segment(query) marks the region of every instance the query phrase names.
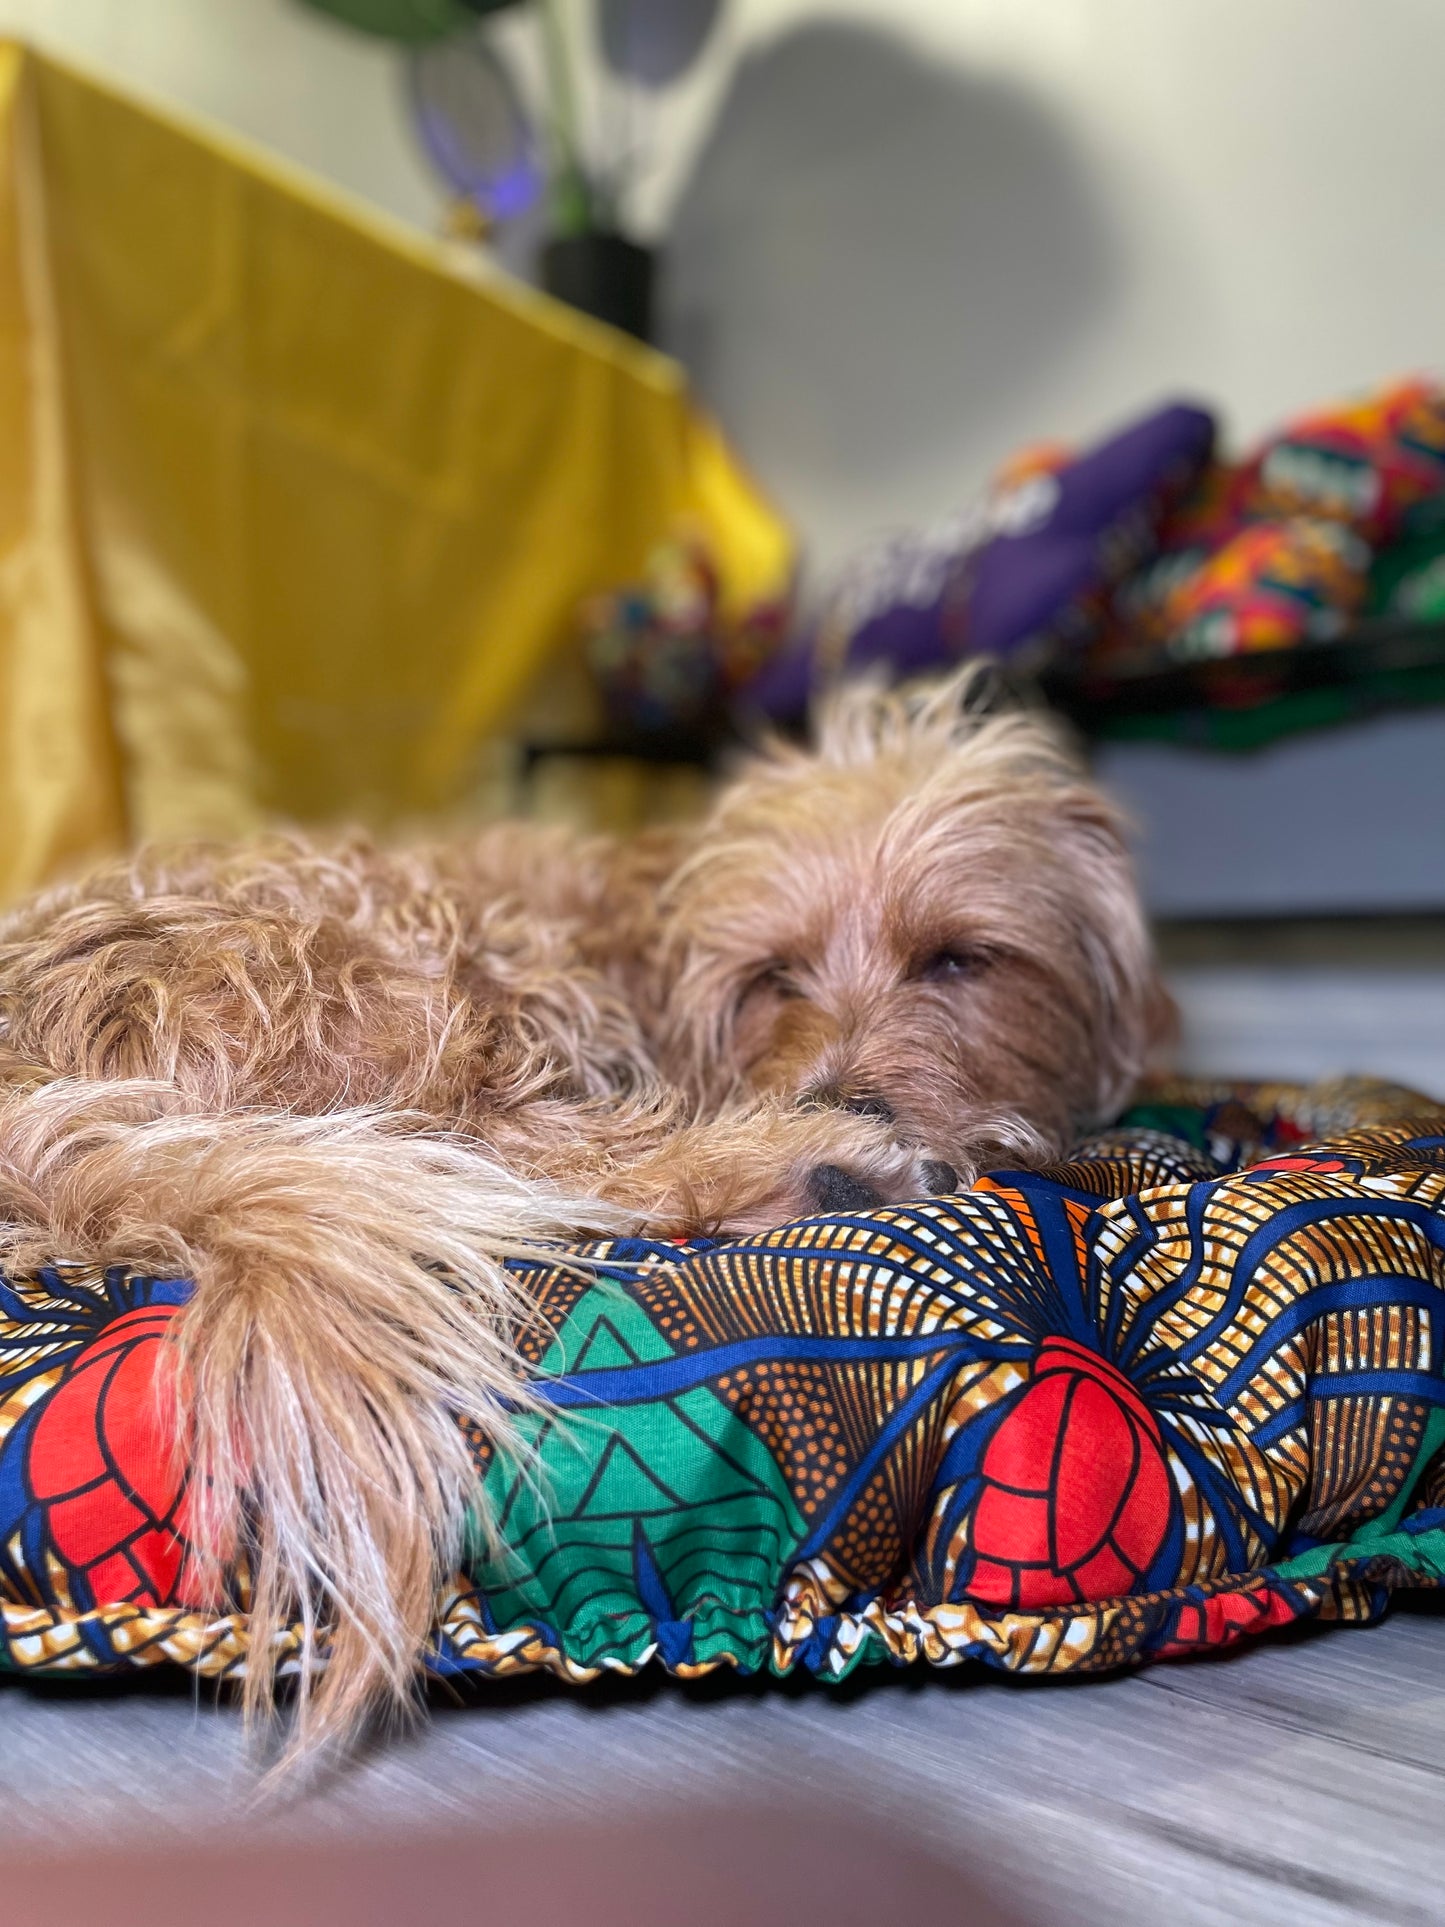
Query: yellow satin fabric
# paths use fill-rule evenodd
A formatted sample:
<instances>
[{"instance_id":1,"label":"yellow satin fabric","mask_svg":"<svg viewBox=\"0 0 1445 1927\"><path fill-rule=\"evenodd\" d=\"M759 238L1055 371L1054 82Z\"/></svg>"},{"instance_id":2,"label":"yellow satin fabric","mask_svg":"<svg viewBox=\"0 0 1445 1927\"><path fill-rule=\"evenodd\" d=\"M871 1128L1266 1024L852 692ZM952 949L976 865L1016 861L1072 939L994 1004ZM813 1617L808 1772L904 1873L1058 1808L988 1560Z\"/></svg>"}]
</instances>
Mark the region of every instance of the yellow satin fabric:
<instances>
[{"instance_id":1,"label":"yellow satin fabric","mask_svg":"<svg viewBox=\"0 0 1445 1927\"><path fill-rule=\"evenodd\" d=\"M144 107L25 49L0 42L0 895L10 896L91 855L142 837L239 834L270 818L391 822L464 806L479 784L486 746L565 659L582 597L632 576L658 539L690 526L711 542L731 605L778 592L793 562L790 537L690 401L677 366L531 291L459 271L446 250L370 217L237 145Z\"/></svg>"}]
</instances>

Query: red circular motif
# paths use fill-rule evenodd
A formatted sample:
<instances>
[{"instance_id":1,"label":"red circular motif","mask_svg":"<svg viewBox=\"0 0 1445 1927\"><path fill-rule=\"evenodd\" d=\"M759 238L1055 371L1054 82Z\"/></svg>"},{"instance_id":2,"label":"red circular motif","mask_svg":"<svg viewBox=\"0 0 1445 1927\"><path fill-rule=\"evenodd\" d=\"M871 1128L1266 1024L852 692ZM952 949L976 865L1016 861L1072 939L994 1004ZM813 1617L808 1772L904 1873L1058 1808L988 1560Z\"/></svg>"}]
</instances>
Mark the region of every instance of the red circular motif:
<instances>
[{"instance_id":1,"label":"red circular motif","mask_svg":"<svg viewBox=\"0 0 1445 1927\"><path fill-rule=\"evenodd\" d=\"M1134 1387L1110 1361L1065 1337L1049 1337L1038 1350L1030 1383L995 1431L981 1461L982 1490L973 1512L971 1536L975 1560L966 1588L969 1598L1025 1609L1117 1596L1138 1585L1164 1542L1170 1523L1173 1492L1156 1417Z\"/></svg>"},{"instance_id":2,"label":"red circular motif","mask_svg":"<svg viewBox=\"0 0 1445 1927\"><path fill-rule=\"evenodd\" d=\"M94 1604L162 1605L174 1601L185 1552L185 1471L177 1453L158 1374L174 1306L155 1306L127 1312L113 1321L80 1353L41 1409L28 1445L26 1467L31 1494L44 1508L48 1540L67 1567L87 1580Z\"/></svg>"},{"instance_id":3,"label":"red circular motif","mask_svg":"<svg viewBox=\"0 0 1445 1927\"><path fill-rule=\"evenodd\" d=\"M1250 1176L1265 1173L1284 1173L1308 1171L1330 1174L1345 1172L1348 1168L1344 1161L1336 1157L1313 1156L1281 1156L1257 1162L1249 1167Z\"/></svg>"}]
</instances>

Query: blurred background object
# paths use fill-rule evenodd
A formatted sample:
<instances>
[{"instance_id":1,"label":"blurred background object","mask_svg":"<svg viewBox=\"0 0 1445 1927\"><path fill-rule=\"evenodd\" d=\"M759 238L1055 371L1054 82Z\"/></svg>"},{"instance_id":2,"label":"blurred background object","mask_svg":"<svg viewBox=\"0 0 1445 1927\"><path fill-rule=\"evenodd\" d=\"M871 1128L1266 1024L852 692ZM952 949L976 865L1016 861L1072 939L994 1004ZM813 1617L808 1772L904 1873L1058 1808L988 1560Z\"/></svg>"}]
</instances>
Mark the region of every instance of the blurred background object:
<instances>
[{"instance_id":1,"label":"blurred background object","mask_svg":"<svg viewBox=\"0 0 1445 1927\"><path fill-rule=\"evenodd\" d=\"M507 70L480 32L425 43L414 50L408 66L415 122L420 142L439 173L477 220L476 239L486 239L498 224L521 218L534 207L543 189L544 175L536 135Z\"/></svg>"},{"instance_id":2,"label":"blurred background object","mask_svg":"<svg viewBox=\"0 0 1445 1927\"><path fill-rule=\"evenodd\" d=\"M629 183L644 155L647 97L683 77L709 39L722 0L600 0L581 15L556 0L310 0L300 1L370 34L409 43L411 94L422 145L447 186L481 218L480 239L531 211L545 177L549 200L548 234L537 257L542 285L565 301L644 340L653 334L653 253L625 233ZM519 92L530 73L548 153L544 177ZM490 16L522 14L532 42L492 34Z\"/></svg>"},{"instance_id":3,"label":"blurred background object","mask_svg":"<svg viewBox=\"0 0 1445 1927\"><path fill-rule=\"evenodd\" d=\"M657 330L803 538L819 570L841 563L881 529L929 524L978 494L1012 450L1048 435L1084 447L1163 397L1184 392L1218 407L1231 446L1246 447L1302 409L1438 363L1445 269L1421 233L1421 202L1439 161L1433 77L1445 52L1445 18L1406 0L1363 11L1344 0L1258 6L1247 0L1086 0L1062 8L1051 0L728 0L682 70L652 68L632 86L646 126L629 174L628 235L663 253ZM0 23L153 98L205 114L418 227L436 233L455 191L422 149L406 83L407 49L296 0L0 0ZM455 1L444 20L483 29L508 56L533 128L545 129L532 5L479 16ZM599 0L560 0L580 76L606 88L615 37ZM508 264L534 274L536 233L522 218L492 244ZM650 17L689 13L661 0Z\"/></svg>"},{"instance_id":4,"label":"blurred background object","mask_svg":"<svg viewBox=\"0 0 1445 1927\"><path fill-rule=\"evenodd\" d=\"M16 838L11 887L80 849L148 827L358 810L394 820L514 805L623 823L697 807L738 718L722 713L744 656L784 683L801 647L888 652L887 628L967 647L959 612L1019 541L1033 544L1020 595L988 605L1020 672L1042 677L1140 823L1144 881L1185 996L1187 1054L1201 1068L1253 1069L1270 1034L1305 1076L1351 1061L1445 1085L1445 837L1445 669L1440 648L1442 543L1427 514L1377 526L1367 504L1290 498L1312 475L1355 473L1341 439L1401 408L1428 419L1445 330L1445 268L1422 223L1445 140L1434 97L1445 19L1407 0L1378 7L1143 0L848 0L477 0L0 0L0 23L160 103L205 115L401 221L300 222L318 265L352 226L430 270L476 360L511 402L524 368L477 317L503 307L613 366L625 347L529 296L557 242L611 258L652 313L612 311L670 351L737 453L649 521L609 522L649 468L598 386L580 403L568 359L545 360L557 421L589 420L616 465L588 497L566 436L554 444L557 520L541 541L512 486L537 444L500 429L439 359L432 325L346 280L319 367L369 355L354 436L309 367L289 399L374 465L391 439L446 434L496 485L452 544L379 516L348 546L324 535L336 505L317 471L288 483L322 532L304 545L265 542L264 582L299 568L262 675L329 665L236 748L207 709L258 672L246 652L173 642L150 686L199 720L161 734L155 784L136 781L131 672L153 649L103 645L100 683L59 670L43 707L17 708L14 792L53 826ZM1214 467L1182 445L1073 524L1078 480L1165 404L1213 420ZM587 556L575 575L546 568L544 646L493 642L479 670L478 611L509 627L521 529L530 554ZM186 569L241 539L189 482L156 520L193 518ZM153 384L195 338L177 323L169 334L115 333L116 356L146 355ZM63 326L68 413L89 462L84 333ZM71 117L59 117L42 140L56 219L69 218ZM105 256L78 215L49 255L79 286ZM181 601L129 620L178 637L196 597L178 564ZM206 232L209 260L228 223L163 193L154 204ZM251 157L248 169L316 204L319 190ZM52 631L53 663L85 657L75 623ZM574 302L600 307L601 271L565 285ZM77 755L38 754L62 720ZM678 584L720 581L722 612ZM261 782L285 733L290 777ZM738 712L782 711L762 683ZM279 621L269 590L252 613L261 628ZM455 613L466 558L470 615Z\"/></svg>"},{"instance_id":5,"label":"blurred background object","mask_svg":"<svg viewBox=\"0 0 1445 1927\"><path fill-rule=\"evenodd\" d=\"M135 838L241 834L268 820L401 822L492 811L511 803L506 731L541 676L577 645L578 605L631 572L679 528L699 528L708 542L718 605L732 614L776 594L791 572L791 538L689 399L675 366L521 288L456 273L440 248L379 227L290 175L50 62L6 49L0 103L0 292L8 436L0 446L6 549L0 640L11 750L0 770L9 836L0 860L0 888L13 894L58 868Z\"/></svg>"},{"instance_id":6,"label":"blurred background object","mask_svg":"<svg viewBox=\"0 0 1445 1927\"><path fill-rule=\"evenodd\" d=\"M131 1844L77 1853L0 1855L0 1875L14 1927L67 1927L84 1918L115 1927L188 1927L196 1918L263 1920L271 1927L389 1927L420 1912L444 1919L490 1922L522 1918L538 1927L565 1927L579 1919L604 1927L787 1927L816 1909L835 1927L867 1927L890 1910L977 1927L1028 1927L1042 1918L1033 1908L999 1896L1002 1876L979 1869L980 1853L859 1815L845 1817L791 1788L776 1787L772 1799L678 1805L649 1817L625 1811L559 1828L536 1821L504 1831L487 1828L485 1810L462 1823L407 1825L404 1812L356 1837L269 1838L215 1816L205 1838L190 1837L149 1851Z\"/></svg>"}]
</instances>

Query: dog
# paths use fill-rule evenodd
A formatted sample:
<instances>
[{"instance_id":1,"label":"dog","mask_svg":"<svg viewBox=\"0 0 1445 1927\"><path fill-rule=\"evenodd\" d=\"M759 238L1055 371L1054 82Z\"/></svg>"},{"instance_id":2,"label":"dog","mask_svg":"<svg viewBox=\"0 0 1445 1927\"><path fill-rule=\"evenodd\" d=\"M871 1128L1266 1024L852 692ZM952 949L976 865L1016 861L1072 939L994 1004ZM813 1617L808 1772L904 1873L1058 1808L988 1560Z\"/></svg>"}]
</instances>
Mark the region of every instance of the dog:
<instances>
[{"instance_id":1,"label":"dog","mask_svg":"<svg viewBox=\"0 0 1445 1927\"><path fill-rule=\"evenodd\" d=\"M453 1569L478 1480L470 1435L502 1443L526 1393L516 1344L530 1309L504 1259L562 1240L755 1232L802 1215L863 1209L956 1189L989 1165L1042 1166L1123 1105L1167 1013L1119 819L1048 723L1024 710L989 711L972 672L932 690L843 689L828 704L811 750L776 742L750 757L699 824L617 840L515 822L431 848L384 850L361 838L149 851L37 896L0 922L0 1263L17 1274L45 1260L114 1261L193 1281L163 1386L188 1463L186 1597L214 1604L241 1571L250 1618L247 1711L271 1707L276 1633L294 1621L326 1666L303 1665L289 1745L301 1754L412 1698L441 1580Z\"/></svg>"}]
</instances>

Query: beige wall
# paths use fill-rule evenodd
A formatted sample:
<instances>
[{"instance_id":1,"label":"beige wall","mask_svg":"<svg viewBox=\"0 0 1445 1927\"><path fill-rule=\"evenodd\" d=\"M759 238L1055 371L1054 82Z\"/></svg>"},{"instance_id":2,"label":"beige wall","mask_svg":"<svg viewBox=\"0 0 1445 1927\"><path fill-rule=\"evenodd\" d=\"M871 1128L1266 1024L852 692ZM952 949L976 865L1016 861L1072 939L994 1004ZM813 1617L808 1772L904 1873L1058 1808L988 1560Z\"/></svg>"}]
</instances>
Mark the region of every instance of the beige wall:
<instances>
[{"instance_id":1,"label":"beige wall","mask_svg":"<svg viewBox=\"0 0 1445 1927\"><path fill-rule=\"evenodd\" d=\"M1172 388L1219 400L1240 432L1254 432L1289 410L1413 365L1445 364L1445 250L1438 237L1445 168L1445 10L1427 0L869 0L825 8L792 0L759 0L742 11L759 28L676 213L679 336L747 451L820 541L833 548L880 521L938 509L1022 438L1089 433Z\"/></svg>"},{"instance_id":2,"label":"beige wall","mask_svg":"<svg viewBox=\"0 0 1445 1927\"><path fill-rule=\"evenodd\" d=\"M213 118L408 220L430 225L437 219L438 195L429 171L414 148L404 113L398 64L391 48L337 26L289 0L0 0L0 30L30 38L49 51L79 59L98 72L144 93Z\"/></svg>"}]
</instances>

